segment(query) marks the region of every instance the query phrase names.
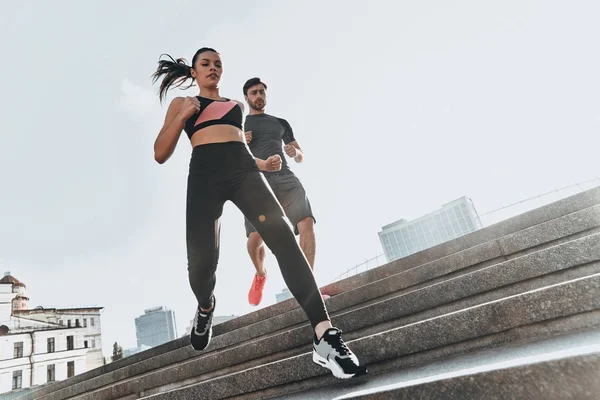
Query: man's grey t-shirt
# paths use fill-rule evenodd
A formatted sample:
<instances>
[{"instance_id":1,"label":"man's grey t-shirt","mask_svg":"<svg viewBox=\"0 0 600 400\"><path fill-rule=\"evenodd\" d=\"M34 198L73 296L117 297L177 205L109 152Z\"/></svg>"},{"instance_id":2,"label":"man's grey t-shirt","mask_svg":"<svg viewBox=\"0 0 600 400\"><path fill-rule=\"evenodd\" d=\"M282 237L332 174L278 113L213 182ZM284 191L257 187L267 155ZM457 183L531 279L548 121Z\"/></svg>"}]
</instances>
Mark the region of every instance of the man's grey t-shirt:
<instances>
[{"instance_id":1,"label":"man's grey t-shirt","mask_svg":"<svg viewBox=\"0 0 600 400\"><path fill-rule=\"evenodd\" d=\"M280 173L291 173L283 148L284 144L288 144L295 140L293 134L292 128L286 120L266 114L257 114L253 115L248 115L245 120L244 131L252 131L252 138L248 146L255 157L265 160L269 157L278 154L282 160L282 165ZM270 172L265 172L266 175L275 173Z\"/></svg>"}]
</instances>

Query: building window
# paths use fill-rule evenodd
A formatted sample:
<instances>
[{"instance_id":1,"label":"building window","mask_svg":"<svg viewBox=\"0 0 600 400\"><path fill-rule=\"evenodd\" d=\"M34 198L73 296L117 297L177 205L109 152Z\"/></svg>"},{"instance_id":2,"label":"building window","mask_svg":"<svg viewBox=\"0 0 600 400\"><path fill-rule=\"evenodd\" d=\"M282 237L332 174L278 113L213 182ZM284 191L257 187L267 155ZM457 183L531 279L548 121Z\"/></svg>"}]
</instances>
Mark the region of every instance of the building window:
<instances>
[{"instance_id":1,"label":"building window","mask_svg":"<svg viewBox=\"0 0 600 400\"><path fill-rule=\"evenodd\" d=\"M14 358L22 358L23 356L23 342L15 342L14 345Z\"/></svg>"},{"instance_id":2,"label":"building window","mask_svg":"<svg viewBox=\"0 0 600 400\"><path fill-rule=\"evenodd\" d=\"M86 339L84 342L84 347L87 348L88 348L88 342Z\"/></svg>"},{"instance_id":3,"label":"building window","mask_svg":"<svg viewBox=\"0 0 600 400\"><path fill-rule=\"evenodd\" d=\"M17 303L13 303L13 309L16 310L18 306Z\"/></svg>"},{"instance_id":4,"label":"building window","mask_svg":"<svg viewBox=\"0 0 600 400\"><path fill-rule=\"evenodd\" d=\"M83 321L83 327L87 327L87 318L84 318Z\"/></svg>"},{"instance_id":5,"label":"building window","mask_svg":"<svg viewBox=\"0 0 600 400\"><path fill-rule=\"evenodd\" d=\"M459 224L462 231L461 232L462 234L466 234L468 231L468 227L465 219L464 218L460 218L459 220Z\"/></svg>"},{"instance_id":6,"label":"building window","mask_svg":"<svg viewBox=\"0 0 600 400\"><path fill-rule=\"evenodd\" d=\"M80 320L78 319L75 320L75 325L76 327L80 327Z\"/></svg>"},{"instance_id":7,"label":"building window","mask_svg":"<svg viewBox=\"0 0 600 400\"><path fill-rule=\"evenodd\" d=\"M67 364L67 374L68 378L73 377L75 374L75 368L74 361L69 361Z\"/></svg>"},{"instance_id":8,"label":"building window","mask_svg":"<svg viewBox=\"0 0 600 400\"><path fill-rule=\"evenodd\" d=\"M59 320L59 325L63 326L64 325L64 321L63 320Z\"/></svg>"},{"instance_id":9,"label":"building window","mask_svg":"<svg viewBox=\"0 0 600 400\"><path fill-rule=\"evenodd\" d=\"M12 390L13 388L13 390L22 388L22 371L20 370L18 371L13 371Z\"/></svg>"},{"instance_id":10,"label":"building window","mask_svg":"<svg viewBox=\"0 0 600 400\"><path fill-rule=\"evenodd\" d=\"M473 222L472 223L471 219L467 219L466 221L467 225L469 231L474 231L475 229Z\"/></svg>"},{"instance_id":11,"label":"building window","mask_svg":"<svg viewBox=\"0 0 600 400\"><path fill-rule=\"evenodd\" d=\"M67 350L73 350L74 348L74 337L72 336L67 336Z\"/></svg>"},{"instance_id":12,"label":"building window","mask_svg":"<svg viewBox=\"0 0 600 400\"><path fill-rule=\"evenodd\" d=\"M95 320L92 316L92 318L90 318L90 322L91 326L95 326Z\"/></svg>"},{"instance_id":13,"label":"building window","mask_svg":"<svg viewBox=\"0 0 600 400\"><path fill-rule=\"evenodd\" d=\"M54 353L55 351L55 338L48 338L47 341L47 352L50 353Z\"/></svg>"},{"instance_id":14,"label":"building window","mask_svg":"<svg viewBox=\"0 0 600 400\"><path fill-rule=\"evenodd\" d=\"M70 327L71 327L71 322L70 318L67 322L67 326Z\"/></svg>"},{"instance_id":15,"label":"building window","mask_svg":"<svg viewBox=\"0 0 600 400\"><path fill-rule=\"evenodd\" d=\"M92 339L92 347L91 345L92 348L96 348L96 343L95 339Z\"/></svg>"},{"instance_id":16,"label":"building window","mask_svg":"<svg viewBox=\"0 0 600 400\"><path fill-rule=\"evenodd\" d=\"M47 382L54 382L55 380L55 365L53 364L47 366Z\"/></svg>"}]
</instances>

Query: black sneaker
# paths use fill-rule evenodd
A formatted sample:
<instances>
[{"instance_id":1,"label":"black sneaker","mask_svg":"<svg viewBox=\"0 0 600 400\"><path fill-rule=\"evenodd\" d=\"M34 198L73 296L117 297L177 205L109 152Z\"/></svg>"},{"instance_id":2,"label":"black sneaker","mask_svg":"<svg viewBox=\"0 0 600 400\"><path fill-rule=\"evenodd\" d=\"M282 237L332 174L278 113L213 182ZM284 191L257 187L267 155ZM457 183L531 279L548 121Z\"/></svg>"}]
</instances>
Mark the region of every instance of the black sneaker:
<instances>
[{"instance_id":1,"label":"black sneaker","mask_svg":"<svg viewBox=\"0 0 600 400\"><path fill-rule=\"evenodd\" d=\"M200 307L198 306L195 317L193 326L191 332L191 344L194 349L200 351L205 349L210 342L212 335L212 320L216 304L216 300L213 294L213 303L212 310L206 313L200 310Z\"/></svg>"},{"instance_id":2,"label":"black sneaker","mask_svg":"<svg viewBox=\"0 0 600 400\"><path fill-rule=\"evenodd\" d=\"M361 366L357 358L347 346L341 338L342 331L336 328L329 328L318 341L315 334L313 346L313 361L317 364L329 369L335 377L342 379L347 379L366 374L367 370L365 366Z\"/></svg>"}]
</instances>

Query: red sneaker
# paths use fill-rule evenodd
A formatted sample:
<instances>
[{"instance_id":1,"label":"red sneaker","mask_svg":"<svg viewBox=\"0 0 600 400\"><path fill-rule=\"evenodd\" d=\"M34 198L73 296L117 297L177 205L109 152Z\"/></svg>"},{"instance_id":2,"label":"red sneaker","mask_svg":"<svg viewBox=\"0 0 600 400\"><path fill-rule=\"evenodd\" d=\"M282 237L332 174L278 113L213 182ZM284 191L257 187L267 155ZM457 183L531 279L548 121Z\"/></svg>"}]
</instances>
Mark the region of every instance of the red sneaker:
<instances>
[{"instance_id":1,"label":"red sneaker","mask_svg":"<svg viewBox=\"0 0 600 400\"><path fill-rule=\"evenodd\" d=\"M248 294L248 298L250 305L257 306L259 305L262 299L263 290L266 280L266 276L264 277L255 274L252 285Z\"/></svg>"}]
</instances>

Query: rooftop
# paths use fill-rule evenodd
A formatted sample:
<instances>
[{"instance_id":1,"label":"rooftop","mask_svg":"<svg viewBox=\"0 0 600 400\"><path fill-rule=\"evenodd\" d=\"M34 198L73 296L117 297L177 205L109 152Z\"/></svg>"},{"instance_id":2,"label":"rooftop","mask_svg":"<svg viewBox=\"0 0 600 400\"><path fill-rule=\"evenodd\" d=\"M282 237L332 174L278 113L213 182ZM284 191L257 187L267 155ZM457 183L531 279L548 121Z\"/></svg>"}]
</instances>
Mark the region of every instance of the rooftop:
<instances>
[{"instance_id":1,"label":"rooftop","mask_svg":"<svg viewBox=\"0 0 600 400\"><path fill-rule=\"evenodd\" d=\"M39 306L35 308L27 310L15 310L14 313L17 314L25 314L44 313L48 312L57 313L73 312L82 311L98 311L104 309L104 307L83 307L63 308L47 307Z\"/></svg>"},{"instance_id":2,"label":"rooftop","mask_svg":"<svg viewBox=\"0 0 600 400\"><path fill-rule=\"evenodd\" d=\"M21 282L10 274L10 271L6 272L5 271L4 277L0 279L0 284L10 284L22 287L26 287L26 285L25 284Z\"/></svg>"}]
</instances>

